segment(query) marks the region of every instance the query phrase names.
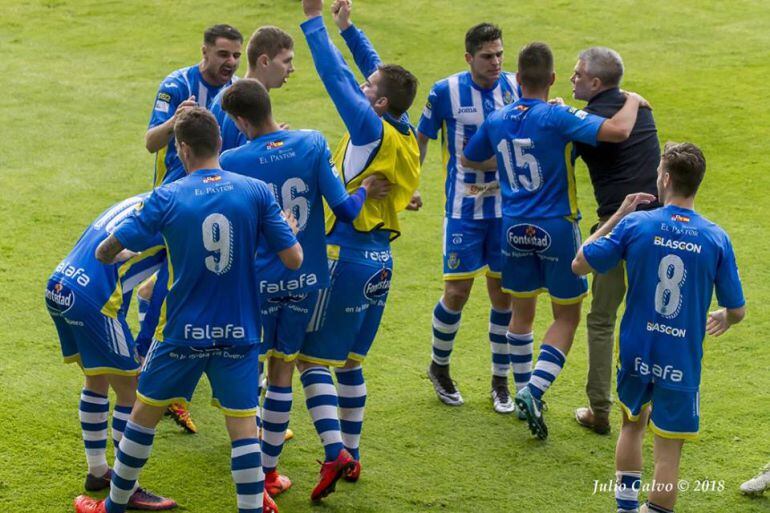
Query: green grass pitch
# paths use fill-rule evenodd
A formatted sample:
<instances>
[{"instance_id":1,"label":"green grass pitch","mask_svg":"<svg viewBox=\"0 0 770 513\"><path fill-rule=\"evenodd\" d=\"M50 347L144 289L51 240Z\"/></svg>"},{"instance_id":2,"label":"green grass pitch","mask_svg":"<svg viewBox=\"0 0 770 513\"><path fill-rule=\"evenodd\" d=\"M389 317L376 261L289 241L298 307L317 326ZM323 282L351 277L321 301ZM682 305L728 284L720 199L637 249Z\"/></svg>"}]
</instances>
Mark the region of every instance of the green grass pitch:
<instances>
[{"instance_id":1,"label":"green grass pitch","mask_svg":"<svg viewBox=\"0 0 770 513\"><path fill-rule=\"evenodd\" d=\"M61 364L57 337L45 310L42 291L48 276L88 223L109 204L150 187L153 158L144 150L143 137L157 85L169 71L197 62L203 28L224 21L248 33L263 23L285 27L296 39L296 72L287 85L273 94L275 116L295 128L320 128L334 146L344 129L314 70L298 24L304 19L297 1L0 0L0 110L3 128L0 147L0 512L71 512L71 500L82 491L85 463L76 409L82 380L78 368ZM681 476L693 486L680 496L677 512L768 512L770 500L740 497L736 487L770 459L770 344L770 296L767 147L770 131L766 93L770 67L770 12L762 0L531 1L357 0L353 20L367 32L386 61L401 63L418 75L421 85L411 118L416 123L432 82L465 68L462 37L471 24L492 20L504 28L509 70L515 70L515 53L526 41L543 40L552 45L558 65L555 94L569 98L569 76L579 50L598 43L619 50L627 66L625 88L642 93L654 106L661 140L690 140L704 148L709 169L697 203L700 212L722 225L732 235L748 302L748 319L719 339L707 338L702 378L702 439L685 447ZM322 451L306 412L298 383L292 425L298 437L287 444L280 464L296 485L278 501L282 512L518 512L615 511L612 493L593 494L594 482L612 479L615 437L594 436L576 425L572 411L585 403L586 343L582 325L565 371L549 394L550 440L538 443L515 418L493 413L488 395L490 358L486 332L488 306L480 287L467 306L453 359L454 374L467 402L454 410L439 404L424 373L429 361L431 311L441 292L442 173L438 144L432 144L422 177L423 211L403 214L404 236L394 244L396 272L386 317L365 369L370 393L362 448L364 473L358 485L343 484L319 507L308 503ZM150 488L176 498L188 513L235 511L235 498L229 470L229 445L220 413L208 405L209 384L200 385L191 410L202 432L189 437L168 421L160 425L153 455L140 480ZM584 234L594 221L594 201L584 165L577 170ZM694 491L697 480L724 481L724 491ZM551 315L543 298L535 336L542 335ZM651 446L646 447L645 482L651 478Z\"/></svg>"}]
</instances>

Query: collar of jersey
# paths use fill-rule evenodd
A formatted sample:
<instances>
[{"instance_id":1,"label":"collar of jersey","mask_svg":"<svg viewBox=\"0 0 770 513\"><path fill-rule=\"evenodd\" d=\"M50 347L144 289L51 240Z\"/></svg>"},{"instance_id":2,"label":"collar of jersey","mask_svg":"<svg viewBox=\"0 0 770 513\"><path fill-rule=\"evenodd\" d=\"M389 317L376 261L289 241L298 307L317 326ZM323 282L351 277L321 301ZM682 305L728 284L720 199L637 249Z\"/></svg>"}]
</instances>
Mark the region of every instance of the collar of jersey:
<instances>
[{"instance_id":1,"label":"collar of jersey","mask_svg":"<svg viewBox=\"0 0 770 513\"><path fill-rule=\"evenodd\" d=\"M602 91L598 93L588 101L587 105L592 105L590 104L595 103L601 99L611 96L616 96L614 95L622 94L619 88L615 87Z\"/></svg>"},{"instance_id":2,"label":"collar of jersey","mask_svg":"<svg viewBox=\"0 0 770 513\"><path fill-rule=\"evenodd\" d=\"M483 93L487 93L491 92L496 88L497 88L500 82L500 77L496 80L492 87L488 88L484 88L477 84L473 79L472 75L469 70L468 72L466 72L470 85L475 89ZM505 71L501 71L501 77L504 72Z\"/></svg>"},{"instance_id":3,"label":"collar of jersey","mask_svg":"<svg viewBox=\"0 0 770 513\"><path fill-rule=\"evenodd\" d=\"M248 142L251 143L257 143L264 141L276 139L285 136L287 131L282 129L277 130L277 131L262 135Z\"/></svg>"},{"instance_id":4,"label":"collar of jersey","mask_svg":"<svg viewBox=\"0 0 770 513\"><path fill-rule=\"evenodd\" d=\"M383 119L393 126L401 133L404 135L408 135L411 130L411 125L408 120L405 113L399 120L387 113L386 112L383 116Z\"/></svg>"}]
</instances>

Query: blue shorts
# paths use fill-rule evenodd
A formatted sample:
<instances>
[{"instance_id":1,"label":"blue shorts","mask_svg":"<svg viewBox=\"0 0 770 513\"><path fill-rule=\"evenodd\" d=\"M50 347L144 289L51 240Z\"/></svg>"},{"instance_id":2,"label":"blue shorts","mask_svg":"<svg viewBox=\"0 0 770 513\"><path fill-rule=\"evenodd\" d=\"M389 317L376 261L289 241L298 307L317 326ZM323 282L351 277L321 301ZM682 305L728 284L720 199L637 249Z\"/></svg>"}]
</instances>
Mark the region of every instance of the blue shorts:
<instances>
[{"instance_id":1,"label":"blue shorts","mask_svg":"<svg viewBox=\"0 0 770 513\"><path fill-rule=\"evenodd\" d=\"M456 280L474 278L486 271L486 275L491 277L500 278L502 259L500 244L502 222L500 218L478 220L445 218L444 227L443 256L443 274L445 280Z\"/></svg>"},{"instance_id":2,"label":"blue shorts","mask_svg":"<svg viewBox=\"0 0 770 513\"><path fill-rule=\"evenodd\" d=\"M639 375L619 369L617 375L617 390L619 402L632 422L638 420L641 412L648 404L652 404L650 419L650 428L655 434L664 438L677 439L696 439L699 433L700 399L699 390L689 391L679 390L661 386L653 381L647 382L641 380Z\"/></svg>"},{"instance_id":3,"label":"blue shorts","mask_svg":"<svg viewBox=\"0 0 770 513\"><path fill-rule=\"evenodd\" d=\"M79 362L85 375L96 375L111 374L132 376L138 374L140 365L133 337L124 315L113 318L103 315L98 307L87 297L79 293L76 288L52 278L48 283L45 293L46 305L56 327L60 341L62 354L66 363Z\"/></svg>"},{"instance_id":4,"label":"blue shorts","mask_svg":"<svg viewBox=\"0 0 770 513\"><path fill-rule=\"evenodd\" d=\"M504 217L503 248L502 288L514 296L522 298L533 297L546 290L555 303L568 304L580 302L587 293L588 287L586 278L577 276L572 272L571 264L580 246L581 237L577 222L563 218L533 219L521 219Z\"/></svg>"},{"instance_id":5,"label":"blue shorts","mask_svg":"<svg viewBox=\"0 0 770 513\"><path fill-rule=\"evenodd\" d=\"M307 294L268 298L263 296L260 300L263 334L260 350L260 358L262 359L270 356L280 358L288 362L296 358L304 342L308 325L314 310L320 291L313 291Z\"/></svg>"},{"instance_id":6,"label":"blue shorts","mask_svg":"<svg viewBox=\"0 0 770 513\"><path fill-rule=\"evenodd\" d=\"M255 416L258 408L259 370L259 344L201 349L154 340L150 348L139 378L137 395L139 400L153 406L163 407L175 402L189 403L202 374L206 373L212 389L212 404L222 409L226 415L236 417L246 417Z\"/></svg>"},{"instance_id":7,"label":"blue shorts","mask_svg":"<svg viewBox=\"0 0 770 513\"><path fill-rule=\"evenodd\" d=\"M373 252L341 248L338 258L329 258L331 281L330 288L321 291L299 358L304 361L326 365L343 366L347 359L364 360L375 338L384 310L392 277L392 258L389 250Z\"/></svg>"}]
</instances>

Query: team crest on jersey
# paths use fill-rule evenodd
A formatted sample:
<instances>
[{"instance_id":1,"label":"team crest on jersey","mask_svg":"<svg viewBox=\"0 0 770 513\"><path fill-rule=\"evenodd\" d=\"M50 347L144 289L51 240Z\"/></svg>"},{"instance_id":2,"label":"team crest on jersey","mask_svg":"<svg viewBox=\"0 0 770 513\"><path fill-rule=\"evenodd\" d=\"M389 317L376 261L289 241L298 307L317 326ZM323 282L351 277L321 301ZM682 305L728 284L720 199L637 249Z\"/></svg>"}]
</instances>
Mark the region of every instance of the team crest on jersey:
<instances>
[{"instance_id":1,"label":"team crest on jersey","mask_svg":"<svg viewBox=\"0 0 770 513\"><path fill-rule=\"evenodd\" d=\"M46 302L49 310L59 314L63 314L70 310L74 305L75 301L75 297L74 292L65 284L61 282L55 284L52 288L47 288L45 294Z\"/></svg>"},{"instance_id":2,"label":"team crest on jersey","mask_svg":"<svg viewBox=\"0 0 770 513\"><path fill-rule=\"evenodd\" d=\"M280 148L285 145L283 141L272 141L266 144L266 148L267 150L271 150Z\"/></svg>"},{"instance_id":3,"label":"team crest on jersey","mask_svg":"<svg viewBox=\"0 0 770 513\"><path fill-rule=\"evenodd\" d=\"M547 250L551 244L551 235L539 226L530 224L519 224L509 228L507 232L507 241L510 247L519 252L528 253L538 253Z\"/></svg>"},{"instance_id":4,"label":"team crest on jersey","mask_svg":"<svg viewBox=\"0 0 770 513\"><path fill-rule=\"evenodd\" d=\"M455 270L459 268L460 264L460 259L458 254L454 252L448 254L447 265L450 270Z\"/></svg>"},{"instance_id":5,"label":"team crest on jersey","mask_svg":"<svg viewBox=\"0 0 770 513\"><path fill-rule=\"evenodd\" d=\"M392 273L391 269L387 268L382 268L367 280L364 286L364 296L370 300L375 300L384 297L389 291L391 281Z\"/></svg>"},{"instance_id":6,"label":"team crest on jersey","mask_svg":"<svg viewBox=\"0 0 770 513\"><path fill-rule=\"evenodd\" d=\"M673 216L672 214L671 220L676 222L689 223L690 221L690 217L678 214L674 214Z\"/></svg>"},{"instance_id":7,"label":"team crest on jersey","mask_svg":"<svg viewBox=\"0 0 770 513\"><path fill-rule=\"evenodd\" d=\"M513 103L514 100L512 95L510 91L506 91L504 95L503 100L504 104L507 105Z\"/></svg>"},{"instance_id":8,"label":"team crest on jersey","mask_svg":"<svg viewBox=\"0 0 770 513\"><path fill-rule=\"evenodd\" d=\"M212 175L214 176L207 177L203 179L203 183L214 183L219 181L223 178L222 177L218 175Z\"/></svg>"}]
</instances>

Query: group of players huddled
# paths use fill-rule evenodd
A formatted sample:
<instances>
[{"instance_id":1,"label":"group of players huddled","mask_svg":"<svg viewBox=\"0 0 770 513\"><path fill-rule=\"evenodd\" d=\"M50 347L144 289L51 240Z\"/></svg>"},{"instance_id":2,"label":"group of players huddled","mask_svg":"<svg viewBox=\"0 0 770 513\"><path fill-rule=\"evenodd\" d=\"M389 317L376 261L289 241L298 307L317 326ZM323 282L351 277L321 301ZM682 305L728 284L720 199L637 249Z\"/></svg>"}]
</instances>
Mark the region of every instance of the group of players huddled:
<instances>
[{"instance_id":1,"label":"group of players huddled","mask_svg":"<svg viewBox=\"0 0 770 513\"><path fill-rule=\"evenodd\" d=\"M466 34L466 60L471 69L435 83L416 131L407 116L417 91L417 78L400 65L384 64L366 36L350 22L351 0L336 0L331 7L333 18L365 80L360 86L330 38L322 18L323 0L303 0L303 31L317 71L347 130L333 154L319 131L289 129L273 119L269 90L281 87L293 71L294 41L285 31L271 25L256 30L247 44L248 69L243 79L235 78L244 39L234 27L219 24L205 31L201 63L174 72L163 81L154 104L145 146L156 156L155 188L109 207L87 229L50 278L45 294L66 361L78 362L85 376L79 412L88 467L86 491L110 490L105 501L79 495L74 504L78 513L171 509L177 503L138 487L138 475L150 456L156 426L170 405L191 426L185 409L202 374L210 380L213 404L223 410L232 444L232 472L239 513L278 511L272 498L290 488L291 480L277 471L293 401L292 376L297 366L307 407L324 448L325 460L310 498L316 502L335 490L337 480L358 481L361 471L359 448L367 391L361 364L376 337L394 272L390 245L400 234L398 213L423 206L416 186L429 141L441 134L447 173L444 236L444 293L433 313L433 358L427 373L440 400L454 406L464 402L449 373L449 362L462 311L476 276L486 273L491 304L489 338L492 350L492 398L495 411L516 414L540 440L549 435L543 415L543 396L564 367L578 325L589 272L607 273L625 261L628 279L626 311L621 325L617 393L623 408L623 425L617 448L617 512L673 511L677 486L654 488L640 509L641 447L648 422L655 434L655 482L665 484L677 481L682 441L698 434L700 369L704 334L719 335L744 316L744 300L731 244L725 232L693 211L695 194L706 170L703 153L692 143L666 145L657 170L657 197L646 190L625 195L613 214L581 245L575 189L573 142L587 146L626 141L636 125L638 110L650 107L639 95L608 86L621 100L612 117L600 117L548 97L555 78L552 51L543 43L529 43L519 52L517 73L503 72L502 31L488 22L472 27ZM533 368L533 327L538 293L550 294L554 319L544 336ZM134 288L140 300L140 330L135 340L125 319ZM106 457L110 387L116 394L111 423L116 462L110 469ZM580 61L572 80L577 92L580 72L589 75L596 63ZM708 314L714 287L722 309ZM508 373L514 375L515 395L509 393ZM259 386L265 360L267 385ZM591 54L617 56L610 49Z\"/></svg>"}]
</instances>

